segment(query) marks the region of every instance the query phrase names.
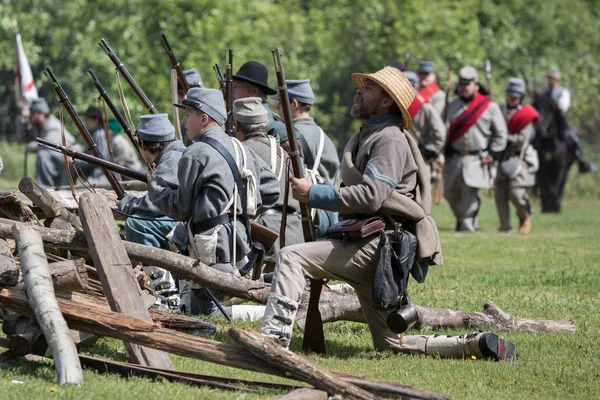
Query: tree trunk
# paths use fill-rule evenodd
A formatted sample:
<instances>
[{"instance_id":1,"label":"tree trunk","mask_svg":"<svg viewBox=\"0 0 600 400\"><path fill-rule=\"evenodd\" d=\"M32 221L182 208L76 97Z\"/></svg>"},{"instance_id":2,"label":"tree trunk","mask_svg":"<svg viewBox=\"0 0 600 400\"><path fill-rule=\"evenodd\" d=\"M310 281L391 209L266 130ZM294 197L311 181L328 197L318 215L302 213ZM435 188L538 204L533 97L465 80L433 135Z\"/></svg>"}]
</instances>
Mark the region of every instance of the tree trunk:
<instances>
[{"instance_id":1,"label":"tree trunk","mask_svg":"<svg viewBox=\"0 0 600 400\"><path fill-rule=\"evenodd\" d=\"M81 366L77 354L77 349L70 336L69 329L61 313L55 297L52 282L43 248L43 243L39 234L36 230L29 227L14 226L13 234L17 243L27 294L39 325L43 332L47 342L51 346L56 369L58 374L58 383L62 385L67 383L81 385L83 381Z\"/></svg>"},{"instance_id":2,"label":"tree trunk","mask_svg":"<svg viewBox=\"0 0 600 400\"><path fill-rule=\"evenodd\" d=\"M8 195L0 196L0 216L16 221L23 222L29 225L41 225L40 221L30 208L21 201L17 196L15 192L13 192Z\"/></svg>"},{"instance_id":3,"label":"tree trunk","mask_svg":"<svg viewBox=\"0 0 600 400\"><path fill-rule=\"evenodd\" d=\"M165 269L182 278L191 280L217 291L221 291L235 297L264 304L270 291L270 286L262 282L249 280L220 272L188 257L161 249L153 248L129 242L124 242L128 255L132 260L158 266ZM486 313L450 310L424 307L413 304L419 315L419 320L413 329L422 329L452 327L471 329L477 328L494 329L522 329L529 332L575 332L574 321L561 321L531 320L512 317L514 323L508 323L489 316L493 309ZM365 322L357 296L329 291L321 294L319 307L324 323L342 320L358 322ZM39 228L43 240L56 246L80 250L87 250L87 246L81 233ZM10 226L19 223L0 218L0 237L10 237ZM302 329L304 325L305 304L302 303L297 316L297 321Z\"/></svg>"},{"instance_id":4,"label":"tree trunk","mask_svg":"<svg viewBox=\"0 0 600 400\"><path fill-rule=\"evenodd\" d=\"M33 204L41 209L46 218L59 218L67 222L76 229L82 229L80 221L77 219L76 215L70 212L64 207L45 189L40 186L29 177L24 177L19 184L19 190L32 201Z\"/></svg>"},{"instance_id":5,"label":"tree trunk","mask_svg":"<svg viewBox=\"0 0 600 400\"><path fill-rule=\"evenodd\" d=\"M293 353L255 331L247 329L231 328L228 333L237 343L259 358L265 360L276 368L280 368L295 378L313 385L315 388L323 390L332 395L340 395L345 398L360 399L376 399L377 397L366 391L354 385L344 381L338 377Z\"/></svg>"},{"instance_id":6,"label":"tree trunk","mask_svg":"<svg viewBox=\"0 0 600 400\"><path fill-rule=\"evenodd\" d=\"M103 289L112 310L136 317L146 321L152 321L148 308L143 302L141 297L142 293L133 272L133 268L118 233L110 208L102 196L91 193L84 193L79 200L81 217L85 235L90 246L90 252L101 281ZM135 363L167 369L172 369L172 365L167 354L161 351L132 344L126 342L125 345L131 358Z\"/></svg>"},{"instance_id":7,"label":"tree trunk","mask_svg":"<svg viewBox=\"0 0 600 400\"><path fill-rule=\"evenodd\" d=\"M132 342L186 357L194 358L227 366L289 378L288 374L280 368L273 367L244 349L228 344L184 334L160 327L155 324L122 314L113 312L102 308L89 306L58 298L58 302L65 318L73 329L79 330ZM346 373L327 370L331 373L341 377L346 381L381 397L400 398L415 398L447 399L447 396L362 376L351 375ZM5 289L0 292L0 307L24 315L31 315L27 300L21 291Z\"/></svg>"}]
</instances>

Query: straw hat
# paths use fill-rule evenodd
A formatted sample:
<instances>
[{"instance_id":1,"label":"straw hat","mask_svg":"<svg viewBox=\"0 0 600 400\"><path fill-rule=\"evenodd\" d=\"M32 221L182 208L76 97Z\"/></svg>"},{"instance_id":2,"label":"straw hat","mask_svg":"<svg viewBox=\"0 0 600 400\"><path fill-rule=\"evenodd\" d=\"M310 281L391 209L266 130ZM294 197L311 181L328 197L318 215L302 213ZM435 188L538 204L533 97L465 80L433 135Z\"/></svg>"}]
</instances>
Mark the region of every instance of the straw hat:
<instances>
[{"instance_id":1,"label":"straw hat","mask_svg":"<svg viewBox=\"0 0 600 400\"><path fill-rule=\"evenodd\" d=\"M356 73L352 74L352 79L358 87L363 87L367 80L371 80L375 82L387 92L397 104L401 111L402 117L402 128L409 129L412 125L412 119L409 114L408 109L412 103L415 97L415 92L410 82L399 69L387 66L382 69L374 73L370 74Z\"/></svg>"}]
</instances>

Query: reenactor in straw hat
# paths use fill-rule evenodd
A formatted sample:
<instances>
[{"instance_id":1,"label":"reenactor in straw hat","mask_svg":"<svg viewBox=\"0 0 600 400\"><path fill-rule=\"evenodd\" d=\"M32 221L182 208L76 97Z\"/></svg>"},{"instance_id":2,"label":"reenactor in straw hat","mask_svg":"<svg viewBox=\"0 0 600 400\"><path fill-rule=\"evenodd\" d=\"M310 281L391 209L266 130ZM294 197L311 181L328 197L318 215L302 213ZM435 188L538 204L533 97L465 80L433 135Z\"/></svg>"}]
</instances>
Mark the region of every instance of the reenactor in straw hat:
<instances>
[{"instance_id":1,"label":"reenactor in straw hat","mask_svg":"<svg viewBox=\"0 0 600 400\"><path fill-rule=\"evenodd\" d=\"M37 142L34 141L27 144L26 152L37 152L36 165L36 182L43 187L68 185L68 180L67 169L64 163L64 158L62 154L43 148L38 147ZM32 101L30 108L29 120L32 126L32 130L35 137L42 138L49 141L62 144L61 123L55 116L50 113L50 109L44 98L39 98ZM74 146L76 142L73 136L65 129L66 146L70 147Z\"/></svg>"},{"instance_id":2,"label":"reenactor in straw hat","mask_svg":"<svg viewBox=\"0 0 600 400\"><path fill-rule=\"evenodd\" d=\"M261 214L257 219L259 223L276 232L280 232L284 207L286 188L289 184L289 172L288 155L277 143L276 138L267 134L269 124L267 111L262 105L261 99L257 97L250 97L234 101L233 114L235 125L236 137L247 147L251 149L268 165L279 181L281 195L275 205ZM285 246L304 242L298 201L292 197L291 192L288 188L287 215L285 231ZM279 242L276 242L272 249L265 254L265 261L271 264L270 271L276 262L279 251Z\"/></svg>"},{"instance_id":3,"label":"reenactor in straw hat","mask_svg":"<svg viewBox=\"0 0 600 400\"><path fill-rule=\"evenodd\" d=\"M352 110L353 117L364 122L359 132L346 144L341 169L344 186L339 188L325 184L312 184L311 178L291 179L294 197L312 207L334 210L356 219L380 216L385 217L387 230L397 228L396 223L406 223L407 233L410 218L420 219L407 208L421 209L425 215L429 206L420 197L431 190L425 174L418 171L424 164L416 143L406 131L412 123L408 109L415 96L413 87L398 69L389 66L372 74L353 74L352 78L358 87ZM401 336L391 331L386 322L389 312L378 309L372 304L374 291L379 288L375 281L382 238L381 233L350 241L333 239L288 246L281 250L261 327L262 334L287 347L290 343L292 328L305 287L305 278L345 280L355 289L377 350L392 349L398 352L436 354L446 357L468 357L504 359L513 358L516 352L512 344L491 333L476 333L460 336L431 335ZM426 217L417 222L414 229L418 232L419 252L414 254L420 262L441 263L441 250L434 243L439 243L437 231L431 219ZM426 234L421 224L430 224Z\"/></svg>"},{"instance_id":4,"label":"reenactor in straw hat","mask_svg":"<svg viewBox=\"0 0 600 400\"><path fill-rule=\"evenodd\" d=\"M459 73L458 94L448 105L448 119L450 123L446 152L446 165L444 169L444 194L450 205L456 220L456 230L474 232L477 228L477 217L480 206L480 200L477 193L480 188L489 189L493 186L495 161L500 159L507 142L507 129L505 120L499 106L490 98L479 93L478 75L475 68L468 66L460 69Z\"/></svg>"},{"instance_id":5,"label":"reenactor in straw hat","mask_svg":"<svg viewBox=\"0 0 600 400\"><path fill-rule=\"evenodd\" d=\"M420 61L418 66L417 73L419 81L418 93L426 103L430 103L440 116L442 115L445 105L445 95L444 91L440 89L436 82L436 76L433 63L429 61Z\"/></svg>"},{"instance_id":6,"label":"reenactor in straw hat","mask_svg":"<svg viewBox=\"0 0 600 400\"><path fill-rule=\"evenodd\" d=\"M432 170L436 170L436 159L443 165L443 150L446 139L446 128L441 116L433 106L432 104L425 101L417 91L414 101L408 110L413 122L413 126L408 130L419 143L423 157L427 165L429 175L432 175ZM416 90L418 88L419 80L417 74L411 71L403 72Z\"/></svg>"},{"instance_id":7,"label":"reenactor in straw hat","mask_svg":"<svg viewBox=\"0 0 600 400\"><path fill-rule=\"evenodd\" d=\"M141 116L136 130L142 156L149 165L156 165L152 173L153 177L160 177L172 185L178 185L178 164L186 147L175 136L175 129L169 120L167 114L152 114ZM165 249L170 249L167 236L175 226L175 221L164 214L149 198L149 194L139 197L128 194L118 202L118 209L129 215L125 223L125 235L127 240L148 246ZM156 307L177 310L179 303L178 289L172 276L167 270L152 266L144 266L144 270L150 278L150 285L157 297Z\"/></svg>"},{"instance_id":8,"label":"reenactor in straw hat","mask_svg":"<svg viewBox=\"0 0 600 400\"><path fill-rule=\"evenodd\" d=\"M334 144L322 128L318 126L310 115L310 111L315 101L314 93L310 85L310 80L286 80L294 128L301 145L305 167L305 173L312 178L313 183L323 183L329 185L336 185L340 164L338 154ZM338 217L336 213L329 211L315 209L314 222L317 238L323 237L328 227L338 222ZM272 98L280 101L279 93ZM281 101L278 105L278 110L282 113Z\"/></svg>"},{"instance_id":9,"label":"reenactor in straw hat","mask_svg":"<svg viewBox=\"0 0 600 400\"><path fill-rule=\"evenodd\" d=\"M164 213L175 220L184 222L188 241L179 241L180 248L207 265L225 272L245 274L252 267L257 255L251 241L248 218L274 205L279 197L279 187L277 179L263 162L248 151L236 140L228 136L221 127L227 118L223 96L219 89L193 88L188 92L185 100L176 106L184 109L186 114L184 121L188 137L194 143L185 150L178 165L179 186L170 185L163 177L153 177L148 184L148 190L151 201ZM219 315L216 306L204 291L197 291L196 296L198 312L210 315ZM241 193L233 172L241 179L246 180L247 186L256 189ZM246 197L248 207L244 209L242 204ZM262 190L256 190L260 185Z\"/></svg>"},{"instance_id":10,"label":"reenactor in straw hat","mask_svg":"<svg viewBox=\"0 0 600 400\"><path fill-rule=\"evenodd\" d=\"M531 143L535 133L535 124L539 116L537 111L531 106L521 104L526 91L525 83L523 79L513 77L509 79L508 85L506 89L506 104L500 107L506 119L508 132L506 149L499 164L495 187L495 201L500 223L499 231L511 233L512 229L510 222L509 202L515 206L517 215L519 219L519 233L529 233L531 229L531 206L526 191L535 184L535 173L539 167L538 156Z\"/></svg>"}]
</instances>

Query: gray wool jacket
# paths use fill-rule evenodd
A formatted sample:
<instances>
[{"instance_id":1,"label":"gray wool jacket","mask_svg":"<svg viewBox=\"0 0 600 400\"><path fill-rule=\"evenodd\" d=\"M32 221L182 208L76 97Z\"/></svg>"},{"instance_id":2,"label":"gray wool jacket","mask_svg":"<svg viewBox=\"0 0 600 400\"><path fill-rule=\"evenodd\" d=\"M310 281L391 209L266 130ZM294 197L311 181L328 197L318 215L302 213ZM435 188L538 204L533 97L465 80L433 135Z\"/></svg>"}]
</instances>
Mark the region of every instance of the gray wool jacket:
<instances>
[{"instance_id":1,"label":"gray wool jacket","mask_svg":"<svg viewBox=\"0 0 600 400\"><path fill-rule=\"evenodd\" d=\"M156 167L153 173L153 177L161 177L165 181L173 185L178 185L178 164L186 148L181 141L175 140L167 145L158 155L155 160ZM127 194L119 203L119 210L125 213L130 214L140 213L159 217L165 215L150 199L148 194L141 197L137 197Z\"/></svg>"},{"instance_id":2,"label":"gray wool jacket","mask_svg":"<svg viewBox=\"0 0 600 400\"><path fill-rule=\"evenodd\" d=\"M232 139L218 126L213 126L202 133L199 140L185 150L178 164L178 186L170 185L161 176L153 176L148 185L148 194L151 201L166 215L177 221L190 221L193 225L224 214L233 215L233 211L227 208L234 194L235 181L229 165L223 156L211 146L200 139L209 137L218 141L233 155L235 154ZM237 218L236 260L232 260L233 221L223 224L217 235L218 263L230 263L240 261L250 250L249 239L242 219ZM254 173L259 184L264 173L265 187L269 181L265 163L259 163L252 152L248 152L248 169ZM277 192L273 193L264 192L265 198L258 194L258 208L273 206L280 195L276 183L276 177L270 174ZM236 211L238 218L242 215L241 202L238 194ZM193 231L194 234L204 233Z\"/></svg>"},{"instance_id":3,"label":"gray wool jacket","mask_svg":"<svg viewBox=\"0 0 600 400\"><path fill-rule=\"evenodd\" d=\"M283 150L284 160L283 166L279 162L280 158L277 157L276 171L272 171L278 176L282 167L279 184L280 196L273 208L273 212L265 215L261 215L257 218L257 222L266 227L278 233L280 232L282 217L281 213L284 202L286 185L289 185L286 173L286 162L288 158L287 153ZM293 198L292 193L290 188L288 195L287 216L285 236L285 245L295 244L304 242L301 221L301 217L299 213L299 202ZM266 134L249 134L243 143L249 148L269 166L271 162L271 144ZM279 251L279 241L277 241L271 250L265 254L265 261L276 262Z\"/></svg>"},{"instance_id":4,"label":"gray wool jacket","mask_svg":"<svg viewBox=\"0 0 600 400\"><path fill-rule=\"evenodd\" d=\"M318 149L320 137L320 131L319 127L315 122L313 118L308 117L306 118L298 118L294 120L294 126L302 137L301 142L304 155L304 161L308 169L313 168ZM319 173L324 180L323 184L335 185L340 166L340 162L336 148L329 137L325 134L323 151L320 163L317 169Z\"/></svg>"}]
</instances>

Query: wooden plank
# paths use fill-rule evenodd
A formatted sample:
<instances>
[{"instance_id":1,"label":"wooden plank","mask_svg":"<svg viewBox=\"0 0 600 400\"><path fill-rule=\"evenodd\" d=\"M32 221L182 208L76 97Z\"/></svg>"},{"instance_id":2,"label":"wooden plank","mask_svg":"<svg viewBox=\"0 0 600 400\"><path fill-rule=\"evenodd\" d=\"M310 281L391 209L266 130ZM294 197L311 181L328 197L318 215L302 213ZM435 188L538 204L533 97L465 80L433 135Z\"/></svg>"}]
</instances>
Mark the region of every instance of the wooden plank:
<instances>
[{"instance_id":1,"label":"wooden plank","mask_svg":"<svg viewBox=\"0 0 600 400\"><path fill-rule=\"evenodd\" d=\"M152 319L148 310L141 298L142 293L133 271L131 263L116 228L109 205L102 196L92 193L85 193L80 198L80 216L92 259L102 283L103 289L112 310L152 323ZM166 369L173 369L167 353L125 342L130 358L134 363Z\"/></svg>"},{"instance_id":2,"label":"wooden plank","mask_svg":"<svg viewBox=\"0 0 600 400\"><path fill-rule=\"evenodd\" d=\"M186 357L194 358L227 366L290 378L289 374L281 368L275 367L242 348L213 340L197 337L166 329L154 324L97 307L58 298L58 302L62 312L70 327L78 330L115 338L148 346ZM381 381L373 378L348 374L342 372L327 370L346 381L379 396L389 398L448 399L448 396L390 382ZM0 307L24 315L31 314L26 298L21 291L5 289L0 292Z\"/></svg>"},{"instance_id":3,"label":"wooden plank","mask_svg":"<svg viewBox=\"0 0 600 400\"><path fill-rule=\"evenodd\" d=\"M52 279L50 275L41 237L38 231L29 227L13 226L13 234L17 244L26 288L29 301L35 313L37 321L48 343L51 347L59 384L73 384L80 385L84 382L76 347L70 335L69 329L63 317L54 294Z\"/></svg>"}]
</instances>

